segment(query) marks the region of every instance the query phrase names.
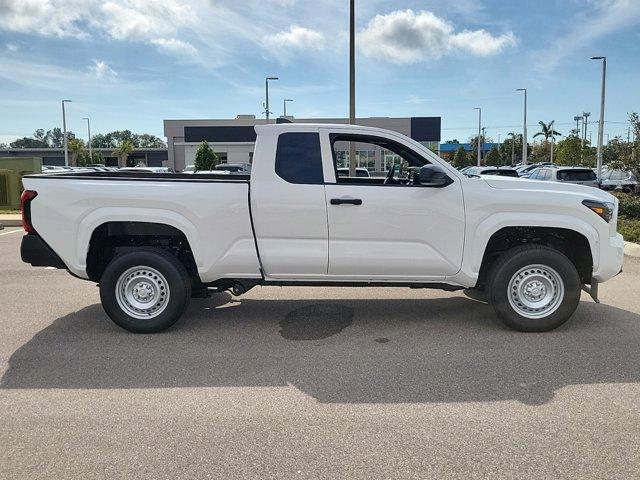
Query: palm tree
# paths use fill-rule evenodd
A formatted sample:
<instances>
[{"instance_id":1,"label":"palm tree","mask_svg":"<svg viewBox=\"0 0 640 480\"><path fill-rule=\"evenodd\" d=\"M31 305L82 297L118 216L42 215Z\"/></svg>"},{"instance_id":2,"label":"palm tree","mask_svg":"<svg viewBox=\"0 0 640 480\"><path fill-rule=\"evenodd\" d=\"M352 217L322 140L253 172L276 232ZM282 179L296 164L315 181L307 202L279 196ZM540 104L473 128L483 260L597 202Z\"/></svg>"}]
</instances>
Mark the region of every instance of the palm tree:
<instances>
[{"instance_id":1,"label":"palm tree","mask_svg":"<svg viewBox=\"0 0 640 480\"><path fill-rule=\"evenodd\" d=\"M71 166L77 166L78 160L85 150L85 146L84 142L80 139L76 138L72 138L68 140L68 150L70 154L70 162Z\"/></svg>"},{"instance_id":2,"label":"palm tree","mask_svg":"<svg viewBox=\"0 0 640 480\"><path fill-rule=\"evenodd\" d=\"M128 157L134 150L134 146L132 140L123 140L120 144L113 152L114 156L118 157L118 165L121 167L127 167L127 161Z\"/></svg>"},{"instance_id":3,"label":"palm tree","mask_svg":"<svg viewBox=\"0 0 640 480\"><path fill-rule=\"evenodd\" d=\"M561 134L553 129L554 120L553 120L547 124L542 121L538 121L541 128L541 131L535 134L533 138L540 136L544 136L545 142L546 143L548 142L549 138L553 138L555 141L555 136L560 136Z\"/></svg>"}]
</instances>

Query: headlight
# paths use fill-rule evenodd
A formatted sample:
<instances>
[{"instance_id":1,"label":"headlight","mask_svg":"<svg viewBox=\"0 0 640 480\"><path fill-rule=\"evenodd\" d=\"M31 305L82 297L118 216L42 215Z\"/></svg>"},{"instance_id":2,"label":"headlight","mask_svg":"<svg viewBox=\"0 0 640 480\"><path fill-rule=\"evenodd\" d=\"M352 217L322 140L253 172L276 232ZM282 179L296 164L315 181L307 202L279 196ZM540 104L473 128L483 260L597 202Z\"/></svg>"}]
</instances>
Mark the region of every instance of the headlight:
<instances>
[{"instance_id":1,"label":"headlight","mask_svg":"<svg viewBox=\"0 0 640 480\"><path fill-rule=\"evenodd\" d=\"M615 207L614 203L608 202L604 202L589 200L583 200L582 203L584 205L602 218L608 223L612 219Z\"/></svg>"}]
</instances>

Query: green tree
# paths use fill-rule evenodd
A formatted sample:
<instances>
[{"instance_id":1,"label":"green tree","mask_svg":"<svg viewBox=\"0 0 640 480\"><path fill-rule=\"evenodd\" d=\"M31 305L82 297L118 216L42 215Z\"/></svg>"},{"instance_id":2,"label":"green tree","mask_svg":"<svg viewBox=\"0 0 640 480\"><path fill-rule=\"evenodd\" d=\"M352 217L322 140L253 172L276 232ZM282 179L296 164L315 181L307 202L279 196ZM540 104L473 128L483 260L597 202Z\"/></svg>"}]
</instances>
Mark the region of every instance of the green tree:
<instances>
[{"instance_id":1,"label":"green tree","mask_svg":"<svg viewBox=\"0 0 640 480\"><path fill-rule=\"evenodd\" d=\"M37 139L26 137L22 137L24 138L16 140L10 143L10 148L47 148L50 146L46 142Z\"/></svg>"},{"instance_id":2,"label":"green tree","mask_svg":"<svg viewBox=\"0 0 640 480\"><path fill-rule=\"evenodd\" d=\"M118 165L122 167L127 166L128 162L129 156L134 150L134 146L132 141L127 139L121 142L115 150L113 151L113 155L118 158Z\"/></svg>"},{"instance_id":3,"label":"green tree","mask_svg":"<svg viewBox=\"0 0 640 480\"><path fill-rule=\"evenodd\" d=\"M207 141L203 141L198 148L196 155L194 166L196 171L208 171L213 169L219 162L218 156L209 145Z\"/></svg>"},{"instance_id":4,"label":"green tree","mask_svg":"<svg viewBox=\"0 0 640 480\"><path fill-rule=\"evenodd\" d=\"M73 138L68 141L69 160L70 166L82 166L86 165L85 152L85 143L81 139Z\"/></svg>"},{"instance_id":5,"label":"green tree","mask_svg":"<svg viewBox=\"0 0 640 480\"><path fill-rule=\"evenodd\" d=\"M459 168L470 165L471 163L466 151L462 145L456 151L452 162L454 167Z\"/></svg>"},{"instance_id":6,"label":"green tree","mask_svg":"<svg viewBox=\"0 0 640 480\"><path fill-rule=\"evenodd\" d=\"M577 165L590 166L595 165L595 149L589 146L588 142L585 143L584 147L581 147L581 139L576 135L570 135L556 143L554 150L554 163L561 165Z\"/></svg>"},{"instance_id":7,"label":"green tree","mask_svg":"<svg viewBox=\"0 0 640 480\"><path fill-rule=\"evenodd\" d=\"M503 160L503 164L508 165L515 164L521 161L522 153L522 134L515 134L514 132L510 132L509 136L500 146L500 153ZM512 160L512 152L513 154L513 163Z\"/></svg>"},{"instance_id":8,"label":"green tree","mask_svg":"<svg viewBox=\"0 0 640 480\"><path fill-rule=\"evenodd\" d=\"M502 164L502 158L498 149L495 144L494 144L486 156L484 161L485 165L492 166L498 166Z\"/></svg>"}]
</instances>

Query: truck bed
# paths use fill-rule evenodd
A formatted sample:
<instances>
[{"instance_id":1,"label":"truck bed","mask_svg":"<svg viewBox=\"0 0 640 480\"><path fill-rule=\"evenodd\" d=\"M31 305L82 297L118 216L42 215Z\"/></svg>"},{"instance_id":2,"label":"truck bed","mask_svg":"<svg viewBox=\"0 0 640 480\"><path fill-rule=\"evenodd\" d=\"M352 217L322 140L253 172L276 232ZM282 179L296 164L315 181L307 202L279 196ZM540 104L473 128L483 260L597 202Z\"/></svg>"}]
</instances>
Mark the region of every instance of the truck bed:
<instances>
[{"instance_id":1,"label":"truck bed","mask_svg":"<svg viewBox=\"0 0 640 480\"><path fill-rule=\"evenodd\" d=\"M69 271L82 278L88 278L86 261L93 233L100 226L106 223L140 222L169 225L184 233L194 257L200 278L204 282L226 277L237 278L249 278L260 277L260 272L249 207L249 176L221 174L164 174L141 172L84 172L72 173L30 175L23 178L24 188L38 193L31 203L31 219L35 230L64 262Z\"/></svg>"}]
</instances>

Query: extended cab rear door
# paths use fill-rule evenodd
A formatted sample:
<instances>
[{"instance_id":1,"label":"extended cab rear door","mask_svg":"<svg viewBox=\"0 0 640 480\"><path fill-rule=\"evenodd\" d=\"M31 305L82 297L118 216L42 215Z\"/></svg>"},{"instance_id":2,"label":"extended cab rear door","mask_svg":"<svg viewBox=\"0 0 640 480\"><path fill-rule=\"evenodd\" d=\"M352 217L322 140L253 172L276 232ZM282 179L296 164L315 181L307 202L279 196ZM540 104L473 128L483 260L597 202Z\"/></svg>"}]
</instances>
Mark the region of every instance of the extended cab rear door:
<instances>
[{"instance_id":1,"label":"extended cab rear door","mask_svg":"<svg viewBox=\"0 0 640 480\"><path fill-rule=\"evenodd\" d=\"M296 125L294 129L284 126L255 127L258 133L251 176L250 193L251 211L261 264L266 277L276 279L309 279L326 276L328 263L328 231L322 159L318 128Z\"/></svg>"}]
</instances>

